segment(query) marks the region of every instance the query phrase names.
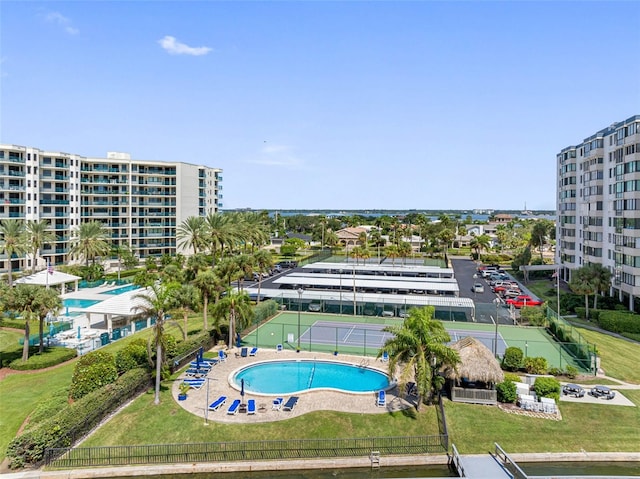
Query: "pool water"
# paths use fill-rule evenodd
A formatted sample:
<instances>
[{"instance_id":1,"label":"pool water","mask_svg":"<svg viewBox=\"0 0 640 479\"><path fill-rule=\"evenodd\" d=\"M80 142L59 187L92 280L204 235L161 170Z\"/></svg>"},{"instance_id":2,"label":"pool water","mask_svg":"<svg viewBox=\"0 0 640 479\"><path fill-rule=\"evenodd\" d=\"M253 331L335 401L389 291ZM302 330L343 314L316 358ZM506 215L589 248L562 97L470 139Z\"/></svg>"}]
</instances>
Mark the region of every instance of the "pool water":
<instances>
[{"instance_id":1,"label":"pool water","mask_svg":"<svg viewBox=\"0 0 640 479\"><path fill-rule=\"evenodd\" d=\"M67 298L63 300L63 308L74 308L85 309L91 306L100 302L100 300L79 299L75 298Z\"/></svg>"},{"instance_id":2,"label":"pool water","mask_svg":"<svg viewBox=\"0 0 640 479\"><path fill-rule=\"evenodd\" d=\"M284 361L270 361L254 364L242 369L233 375L232 381L240 388L241 379L245 379L245 391L261 394L289 394L302 392L315 389L331 389L354 393L369 393L389 388L390 383L386 373L369 368L350 364L330 361L302 360Z\"/></svg>"},{"instance_id":3,"label":"pool water","mask_svg":"<svg viewBox=\"0 0 640 479\"><path fill-rule=\"evenodd\" d=\"M109 295L116 295L123 294L123 293L135 290L139 288L139 286L132 284L131 284L111 290L100 293L100 294Z\"/></svg>"}]
</instances>

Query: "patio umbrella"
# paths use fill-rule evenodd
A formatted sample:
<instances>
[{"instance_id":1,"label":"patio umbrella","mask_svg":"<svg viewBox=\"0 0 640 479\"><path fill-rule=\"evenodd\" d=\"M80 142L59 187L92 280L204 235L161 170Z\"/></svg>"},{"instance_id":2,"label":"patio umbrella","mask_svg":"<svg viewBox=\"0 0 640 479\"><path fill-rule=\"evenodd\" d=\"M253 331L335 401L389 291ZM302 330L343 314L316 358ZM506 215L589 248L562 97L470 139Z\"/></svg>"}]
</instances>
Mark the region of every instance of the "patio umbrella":
<instances>
[{"instance_id":1,"label":"patio umbrella","mask_svg":"<svg viewBox=\"0 0 640 479\"><path fill-rule=\"evenodd\" d=\"M236 347L241 347L242 341L241 342L241 337L239 333L236 333Z\"/></svg>"},{"instance_id":2,"label":"patio umbrella","mask_svg":"<svg viewBox=\"0 0 640 479\"><path fill-rule=\"evenodd\" d=\"M242 399L242 403L244 403L244 398L245 392L244 387L245 381L243 377L241 380L241 389L240 394Z\"/></svg>"},{"instance_id":3,"label":"patio umbrella","mask_svg":"<svg viewBox=\"0 0 640 479\"><path fill-rule=\"evenodd\" d=\"M56 331L56 329L52 322L51 324L50 322L49 329L49 337L53 337L55 335Z\"/></svg>"},{"instance_id":4,"label":"patio umbrella","mask_svg":"<svg viewBox=\"0 0 640 479\"><path fill-rule=\"evenodd\" d=\"M81 328L79 325L77 328L77 339L81 339Z\"/></svg>"},{"instance_id":5,"label":"patio umbrella","mask_svg":"<svg viewBox=\"0 0 640 479\"><path fill-rule=\"evenodd\" d=\"M69 308L67 305L65 308L65 315L68 316L69 316Z\"/></svg>"}]
</instances>

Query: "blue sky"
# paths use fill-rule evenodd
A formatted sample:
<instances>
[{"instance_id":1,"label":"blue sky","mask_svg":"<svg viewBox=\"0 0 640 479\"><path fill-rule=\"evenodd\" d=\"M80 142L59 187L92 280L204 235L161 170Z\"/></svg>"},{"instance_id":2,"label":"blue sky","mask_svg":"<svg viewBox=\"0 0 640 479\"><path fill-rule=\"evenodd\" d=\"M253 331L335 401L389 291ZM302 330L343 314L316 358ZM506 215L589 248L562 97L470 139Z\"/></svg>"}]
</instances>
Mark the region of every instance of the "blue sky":
<instances>
[{"instance_id":1,"label":"blue sky","mask_svg":"<svg viewBox=\"0 0 640 479\"><path fill-rule=\"evenodd\" d=\"M149 1L21 2L0 2L0 142L104 158L108 151L128 152L136 159L189 162L223 168L223 208L286 209L522 209L555 209L556 154L608 125L640 113L640 2L514 2L188 2Z\"/></svg>"}]
</instances>

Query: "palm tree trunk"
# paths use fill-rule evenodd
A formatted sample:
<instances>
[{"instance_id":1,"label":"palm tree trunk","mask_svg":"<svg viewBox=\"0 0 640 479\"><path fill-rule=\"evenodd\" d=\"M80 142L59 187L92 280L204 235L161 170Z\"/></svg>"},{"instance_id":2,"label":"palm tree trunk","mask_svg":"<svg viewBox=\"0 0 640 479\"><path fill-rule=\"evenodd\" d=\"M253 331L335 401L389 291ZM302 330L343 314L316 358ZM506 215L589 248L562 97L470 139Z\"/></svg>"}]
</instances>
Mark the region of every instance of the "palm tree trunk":
<instances>
[{"instance_id":1,"label":"palm tree trunk","mask_svg":"<svg viewBox=\"0 0 640 479\"><path fill-rule=\"evenodd\" d=\"M186 341L187 339L187 335L188 319L188 315L186 309L183 313L184 328L183 333L183 340Z\"/></svg>"},{"instance_id":2,"label":"palm tree trunk","mask_svg":"<svg viewBox=\"0 0 640 479\"><path fill-rule=\"evenodd\" d=\"M159 340L157 344L156 355L156 379L155 390L154 405L160 405L160 389L161 377L162 355L162 344Z\"/></svg>"},{"instance_id":3,"label":"palm tree trunk","mask_svg":"<svg viewBox=\"0 0 640 479\"><path fill-rule=\"evenodd\" d=\"M231 351L233 344L233 337L235 326L235 310L232 308L230 312L229 323L229 348Z\"/></svg>"},{"instance_id":4,"label":"palm tree trunk","mask_svg":"<svg viewBox=\"0 0 640 479\"><path fill-rule=\"evenodd\" d=\"M25 322L25 335L24 340L22 357L22 361L25 362L28 360L29 354L29 339L30 331L29 322L28 318Z\"/></svg>"},{"instance_id":5,"label":"palm tree trunk","mask_svg":"<svg viewBox=\"0 0 640 479\"><path fill-rule=\"evenodd\" d=\"M262 274L259 275L258 288L258 294L256 304L259 304L260 302L260 296L261 286Z\"/></svg>"},{"instance_id":6,"label":"palm tree trunk","mask_svg":"<svg viewBox=\"0 0 640 479\"><path fill-rule=\"evenodd\" d=\"M585 294L585 309L586 319L589 320L589 309L588 294Z\"/></svg>"},{"instance_id":7,"label":"palm tree trunk","mask_svg":"<svg viewBox=\"0 0 640 479\"><path fill-rule=\"evenodd\" d=\"M208 295L204 293L204 309L203 314L204 330L207 331L208 329L208 315L207 317L208 309Z\"/></svg>"},{"instance_id":8,"label":"palm tree trunk","mask_svg":"<svg viewBox=\"0 0 640 479\"><path fill-rule=\"evenodd\" d=\"M44 350L43 340L44 338L44 318L40 317L39 318L39 353L42 354Z\"/></svg>"}]
</instances>

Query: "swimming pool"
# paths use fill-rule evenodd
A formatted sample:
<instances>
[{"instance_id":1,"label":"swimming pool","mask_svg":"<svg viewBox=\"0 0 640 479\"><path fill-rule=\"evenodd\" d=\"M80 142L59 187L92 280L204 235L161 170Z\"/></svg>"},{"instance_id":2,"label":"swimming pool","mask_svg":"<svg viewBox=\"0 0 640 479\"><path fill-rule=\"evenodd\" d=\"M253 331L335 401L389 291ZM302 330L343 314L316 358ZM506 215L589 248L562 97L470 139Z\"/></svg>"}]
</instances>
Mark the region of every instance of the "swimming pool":
<instances>
[{"instance_id":1,"label":"swimming pool","mask_svg":"<svg viewBox=\"0 0 640 479\"><path fill-rule=\"evenodd\" d=\"M317 389L330 389L353 393L369 393L389 388L391 385L387 376L384 372L367 367L333 361L309 360L277 360L257 363L241 369L231 374L229 378L231 384L235 384L239 389L241 382L244 378L245 391L257 394L292 394Z\"/></svg>"},{"instance_id":2,"label":"swimming pool","mask_svg":"<svg viewBox=\"0 0 640 479\"><path fill-rule=\"evenodd\" d=\"M116 295L123 294L123 293L135 290L139 288L139 286L133 284L129 284L129 285L124 286L108 291L106 291L99 294L110 295Z\"/></svg>"},{"instance_id":3,"label":"swimming pool","mask_svg":"<svg viewBox=\"0 0 640 479\"><path fill-rule=\"evenodd\" d=\"M85 309L91 306L100 302L100 300L79 299L75 298L67 298L63 300L63 308L76 308Z\"/></svg>"}]
</instances>

